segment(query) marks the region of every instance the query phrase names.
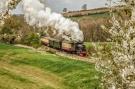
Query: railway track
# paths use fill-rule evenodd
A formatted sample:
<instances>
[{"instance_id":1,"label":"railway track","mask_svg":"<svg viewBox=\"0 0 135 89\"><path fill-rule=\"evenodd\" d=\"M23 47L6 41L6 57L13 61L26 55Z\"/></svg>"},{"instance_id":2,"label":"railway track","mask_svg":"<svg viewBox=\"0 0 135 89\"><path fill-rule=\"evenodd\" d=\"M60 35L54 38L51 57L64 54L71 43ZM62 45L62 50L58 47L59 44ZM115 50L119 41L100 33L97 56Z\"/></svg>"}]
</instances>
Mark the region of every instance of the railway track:
<instances>
[{"instance_id":1,"label":"railway track","mask_svg":"<svg viewBox=\"0 0 135 89\"><path fill-rule=\"evenodd\" d=\"M96 58L91 57L87 56L88 57L82 57L75 54L71 54L66 52L55 49L45 46L43 46L37 50L42 51L40 50L44 51L49 52L56 54L56 55L64 57L75 60L78 60L91 63L96 63Z\"/></svg>"},{"instance_id":2,"label":"railway track","mask_svg":"<svg viewBox=\"0 0 135 89\"><path fill-rule=\"evenodd\" d=\"M55 49L45 46L43 46L39 48L36 49L32 47L24 45L18 44L14 46L20 47L27 48L40 53L45 54L43 53L48 52L59 56L64 57L75 60L78 60L90 63L94 63L95 65L96 61L96 58L91 57L87 56L88 57L82 57L75 54L71 54L66 52Z\"/></svg>"}]
</instances>

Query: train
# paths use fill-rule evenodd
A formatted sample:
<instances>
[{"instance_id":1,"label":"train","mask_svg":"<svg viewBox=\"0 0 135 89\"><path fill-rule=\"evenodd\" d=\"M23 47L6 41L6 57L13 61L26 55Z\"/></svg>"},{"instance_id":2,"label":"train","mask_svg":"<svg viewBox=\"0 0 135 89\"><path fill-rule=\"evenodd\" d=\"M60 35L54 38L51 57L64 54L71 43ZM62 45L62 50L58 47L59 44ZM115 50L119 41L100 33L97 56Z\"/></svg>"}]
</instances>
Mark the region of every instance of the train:
<instances>
[{"instance_id":1,"label":"train","mask_svg":"<svg viewBox=\"0 0 135 89\"><path fill-rule=\"evenodd\" d=\"M75 54L79 56L84 57L87 55L86 50L86 48L84 44L82 43L84 42L76 42L62 41L52 38L48 37L43 37L42 39L41 37L41 42L42 44L51 48L52 48L62 51L73 54Z\"/></svg>"}]
</instances>

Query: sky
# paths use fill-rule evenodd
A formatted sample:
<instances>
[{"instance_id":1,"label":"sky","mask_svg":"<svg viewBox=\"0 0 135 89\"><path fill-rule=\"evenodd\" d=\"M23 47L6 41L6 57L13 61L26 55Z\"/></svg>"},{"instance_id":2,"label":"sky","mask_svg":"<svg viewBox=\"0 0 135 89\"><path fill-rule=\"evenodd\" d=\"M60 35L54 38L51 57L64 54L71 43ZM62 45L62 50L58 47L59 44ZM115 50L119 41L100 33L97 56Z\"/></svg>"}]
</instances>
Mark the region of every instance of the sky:
<instances>
[{"instance_id":1,"label":"sky","mask_svg":"<svg viewBox=\"0 0 135 89\"><path fill-rule=\"evenodd\" d=\"M92 8L102 7L105 6L106 0L48 0L47 3L48 7L49 5L51 9L52 7L52 10L59 12L63 10L63 8L68 8L68 10L80 10L82 5L87 4L87 6L89 9Z\"/></svg>"},{"instance_id":2,"label":"sky","mask_svg":"<svg viewBox=\"0 0 135 89\"><path fill-rule=\"evenodd\" d=\"M74 10L80 10L82 5L87 4L88 9L98 8L103 7L105 7L105 3L107 3L107 0L41 0L45 2L46 6L50 7L52 10L52 11L59 12L59 13L62 12L63 8L66 8L71 11ZM14 13L22 13L21 5L20 3L17 7L17 9L12 12ZM114 0L112 1L116 1L118 0Z\"/></svg>"}]
</instances>

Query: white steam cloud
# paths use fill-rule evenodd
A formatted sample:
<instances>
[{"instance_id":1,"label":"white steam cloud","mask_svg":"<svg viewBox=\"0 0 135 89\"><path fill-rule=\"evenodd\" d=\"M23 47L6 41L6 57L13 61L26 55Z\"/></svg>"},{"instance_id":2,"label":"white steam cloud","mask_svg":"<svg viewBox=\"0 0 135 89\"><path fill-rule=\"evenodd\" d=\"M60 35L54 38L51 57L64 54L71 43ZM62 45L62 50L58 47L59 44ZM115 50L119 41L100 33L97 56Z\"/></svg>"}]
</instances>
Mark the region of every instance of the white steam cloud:
<instances>
[{"instance_id":1,"label":"white steam cloud","mask_svg":"<svg viewBox=\"0 0 135 89\"><path fill-rule=\"evenodd\" d=\"M53 12L51 12L51 9L47 7L45 7L45 5L38 0L23 0L23 4L24 16L26 20L27 23L32 26L43 27L50 27L55 28L55 32L57 32L56 37L60 37L65 40L69 40L77 42L82 41L83 41L84 37L83 39L83 34L81 30L80 31L78 23L75 22L70 20L70 19L65 18L60 14Z\"/></svg>"}]
</instances>

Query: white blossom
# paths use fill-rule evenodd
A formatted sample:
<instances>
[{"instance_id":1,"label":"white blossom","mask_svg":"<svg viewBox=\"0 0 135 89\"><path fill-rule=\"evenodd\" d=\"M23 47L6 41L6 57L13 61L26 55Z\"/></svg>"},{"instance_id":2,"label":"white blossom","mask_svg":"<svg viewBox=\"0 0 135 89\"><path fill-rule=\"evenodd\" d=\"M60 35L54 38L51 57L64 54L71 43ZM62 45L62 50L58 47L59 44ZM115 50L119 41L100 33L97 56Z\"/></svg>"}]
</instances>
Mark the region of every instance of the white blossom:
<instances>
[{"instance_id":1,"label":"white blossom","mask_svg":"<svg viewBox=\"0 0 135 89\"><path fill-rule=\"evenodd\" d=\"M131 12L131 18L127 19L122 19L115 16L117 15L113 14L112 19L112 26L109 30L109 33L110 31L112 41L114 44L111 51L111 55L104 56L104 54L100 54L101 56L102 57L98 59L100 60L95 64L99 67L95 67L99 70L103 73L104 73L104 75L102 79L103 83L103 87L106 89L135 89L135 24L135 8L134 4L135 4L134 0L122 0L125 4L127 6L124 6L130 8ZM106 29L103 25L102 28Z\"/></svg>"}]
</instances>

